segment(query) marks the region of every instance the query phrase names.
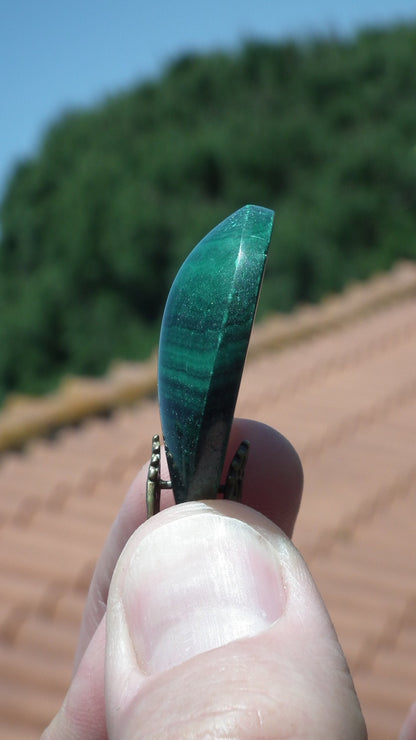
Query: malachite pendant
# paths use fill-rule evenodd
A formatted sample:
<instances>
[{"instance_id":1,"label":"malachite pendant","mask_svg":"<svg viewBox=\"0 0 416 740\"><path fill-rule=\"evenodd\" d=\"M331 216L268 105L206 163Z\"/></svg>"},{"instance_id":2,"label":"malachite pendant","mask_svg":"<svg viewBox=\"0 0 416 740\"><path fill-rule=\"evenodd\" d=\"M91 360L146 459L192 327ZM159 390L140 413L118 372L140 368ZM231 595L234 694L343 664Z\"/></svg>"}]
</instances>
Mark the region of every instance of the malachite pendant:
<instances>
[{"instance_id":1,"label":"malachite pendant","mask_svg":"<svg viewBox=\"0 0 416 740\"><path fill-rule=\"evenodd\" d=\"M247 205L231 215L212 230L192 251L181 267L170 290L163 317L159 348L158 387L161 420L171 481L159 481L161 488L172 487L176 503L217 497L239 388L262 281L275 213L264 207ZM159 511L159 501L152 501L153 488L148 486L148 515ZM245 442L238 452L235 468L243 467L246 454ZM158 476L158 450L154 449L153 479ZM151 479L152 462L148 473Z\"/></svg>"}]
</instances>

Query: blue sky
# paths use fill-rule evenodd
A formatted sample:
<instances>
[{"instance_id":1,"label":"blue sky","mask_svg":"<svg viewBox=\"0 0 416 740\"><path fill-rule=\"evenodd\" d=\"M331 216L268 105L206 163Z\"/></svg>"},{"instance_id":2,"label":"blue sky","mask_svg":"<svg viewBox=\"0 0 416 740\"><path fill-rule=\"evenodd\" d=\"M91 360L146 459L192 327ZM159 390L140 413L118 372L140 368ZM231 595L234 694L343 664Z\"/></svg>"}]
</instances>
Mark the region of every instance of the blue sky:
<instances>
[{"instance_id":1,"label":"blue sky","mask_svg":"<svg viewBox=\"0 0 416 740\"><path fill-rule=\"evenodd\" d=\"M15 162L34 154L48 125L68 109L88 106L140 80L157 76L167 63L181 53L191 50L204 51L217 48L234 49L246 38L274 39L333 33L348 34L365 25L376 25L416 19L416 0L359 0L355 3L336 3L332 0L238 0L211 0L207 2L184 0L75 0L66 3L54 0L3 0L0 4L0 198Z\"/></svg>"}]
</instances>

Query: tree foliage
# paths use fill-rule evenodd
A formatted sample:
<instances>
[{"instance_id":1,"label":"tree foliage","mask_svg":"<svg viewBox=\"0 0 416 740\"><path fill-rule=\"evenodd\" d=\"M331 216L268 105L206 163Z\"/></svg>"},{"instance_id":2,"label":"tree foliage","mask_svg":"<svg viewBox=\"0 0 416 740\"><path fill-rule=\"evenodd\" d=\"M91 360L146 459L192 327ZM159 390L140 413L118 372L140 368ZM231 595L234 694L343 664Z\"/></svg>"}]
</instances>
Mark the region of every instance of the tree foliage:
<instances>
[{"instance_id":1,"label":"tree foliage","mask_svg":"<svg viewBox=\"0 0 416 740\"><path fill-rule=\"evenodd\" d=\"M319 300L324 294L340 289L349 281L389 267L396 259L416 257L416 80L414 72L416 24L384 30L367 30L351 40L328 39L270 44L250 40L236 54L185 55L175 61L157 81L144 83L90 110L67 113L48 130L38 155L16 167L1 208L2 232L0 247L0 396L11 390L40 391L50 387L64 372L101 373L112 358L141 358L156 346L163 304L176 270L191 248L220 220L246 203L253 202L275 208L277 217L260 311L289 310L299 302Z\"/></svg>"}]
</instances>

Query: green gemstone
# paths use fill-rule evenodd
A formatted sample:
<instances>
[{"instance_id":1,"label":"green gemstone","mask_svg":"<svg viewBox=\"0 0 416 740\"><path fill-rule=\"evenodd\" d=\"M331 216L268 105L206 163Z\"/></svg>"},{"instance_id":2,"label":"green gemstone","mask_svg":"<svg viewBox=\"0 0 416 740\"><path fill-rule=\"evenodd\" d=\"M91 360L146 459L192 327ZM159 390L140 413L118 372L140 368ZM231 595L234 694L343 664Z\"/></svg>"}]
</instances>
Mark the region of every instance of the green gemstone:
<instances>
[{"instance_id":1,"label":"green gemstone","mask_svg":"<svg viewBox=\"0 0 416 740\"><path fill-rule=\"evenodd\" d=\"M168 296L162 323L159 350L158 384L160 413L169 467L176 503L206 498L216 498L251 331L261 286L274 217L273 211L259 206L247 205L228 217L209 233L192 251L179 270Z\"/></svg>"}]
</instances>

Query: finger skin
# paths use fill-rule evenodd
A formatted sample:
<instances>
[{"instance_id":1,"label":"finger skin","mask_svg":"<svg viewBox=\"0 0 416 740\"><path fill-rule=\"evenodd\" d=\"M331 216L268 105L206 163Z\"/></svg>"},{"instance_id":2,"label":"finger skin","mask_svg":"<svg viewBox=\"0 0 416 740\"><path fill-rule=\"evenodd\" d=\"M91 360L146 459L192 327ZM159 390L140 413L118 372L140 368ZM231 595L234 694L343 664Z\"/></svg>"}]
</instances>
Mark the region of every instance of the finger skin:
<instances>
[{"instance_id":1,"label":"finger skin","mask_svg":"<svg viewBox=\"0 0 416 740\"><path fill-rule=\"evenodd\" d=\"M105 620L103 617L82 657L60 710L41 736L41 740L107 740L107 734L105 712L104 670L105 648Z\"/></svg>"},{"instance_id":2,"label":"finger skin","mask_svg":"<svg viewBox=\"0 0 416 740\"><path fill-rule=\"evenodd\" d=\"M104 663L103 620L106 610L109 585L118 559L129 538L146 519L145 491L148 463L146 463L131 486L117 518L113 525L97 565L90 588L81 629L72 683L62 708L43 736L44 740L52 740L56 738L105 740L107 736L104 709ZM286 439L270 427L248 420L239 419L234 421L225 467L227 469L234 453L243 439L250 439L251 447L244 478L243 500L264 513L280 524L288 535L292 533L301 498L303 482L302 468L296 452ZM163 491L161 509L173 507L174 502L172 491ZM162 458L162 477L168 477L166 461Z\"/></svg>"},{"instance_id":3,"label":"finger skin","mask_svg":"<svg viewBox=\"0 0 416 740\"><path fill-rule=\"evenodd\" d=\"M348 740L364 740L366 730L349 671L325 607L303 560L289 539L271 522L250 508L230 502L210 502L206 512L194 511L186 504L161 514L134 534L117 564L110 590L107 615L106 704L108 737L133 740L137 738L241 738L257 740L261 738L330 738ZM285 599L281 615L267 628L254 635L232 641L206 652L195 654L170 668L160 670L143 658L146 653L137 648L142 638L134 632L136 622L129 617L125 587L129 583L129 595L137 587L137 611L141 609L140 601L147 598L147 567L139 555L145 539L160 527L166 552L176 547L176 540L169 541L183 518L211 516L213 509L218 517L234 518L249 525L272 548L281 569L285 587ZM157 572L159 554L163 563L164 553L154 552L150 555ZM127 579L132 566L138 569L132 585ZM201 613L197 609L197 631ZM159 590L163 585L157 582L154 587ZM176 607L172 602L172 611L176 615Z\"/></svg>"},{"instance_id":4,"label":"finger skin","mask_svg":"<svg viewBox=\"0 0 416 740\"><path fill-rule=\"evenodd\" d=\"M411 706L407 715L404 722L399 735L399 740L416 740L416 700Z\"/></svg>"},{"instance_id":5,"label":"finger skin","mask_svg":"<svg viewBox=\"0 0 416 740\"><path fill-rule=\"evenodd\" d=\"M242 440L246 439L251 441L246 469L244 474L243 503L260 512L281 528L288 537L292 536L301 501L303 486L303 472L301 463L297 453L289 441L272 427L248 419L236 419L232 429L224 469L227 470L235 451Z\"/></svg>"},{"instance_id":6,"label":"finger skin","mask_svg":"<svg viewBox=\"0 0 416 740\"><path fill-rule=\"evenodd\" d=\"M311 577L301 557L287 537L269 521L248 507L230 502L209 502L209 508L216 509L219 517L233 518L247 523L274 547L284 581L286 594L282 614L270 627L254 636L232 641L218 648L194 656L167 670L148 672L143 666L123 625L123 585L131 557L151 530L163 530L163 517L169 516L169 525L191 514L188 503L154 517L131 538L118 562L111 586L107 613L106 666L106 719L101 715L104 693L100 696L104 631L102 622L84 655L63 707L41 740L92 740L150 738L240 738L244 740L295 740L331 738L342 740L366 740L366 730L349 672L330 620Z\"/></svg>"},{"instance_id":7,"label":"finger skin","mask_svg":"<svg viewBox=\"0 0 416 740\"><path fill-rule=\"evenodd\" d=\"M250 440L250 449L244 476L243 502L262 513L283 529L288 536L292 535L301 500L303 485L303 471L298 455L288 440L271 427L252 420L235 419L232 429L224 469L226 471L242 439ZM84 613L75 661L75 671L83 653L105 612L110 581L117 561L126 543L135 530L146 520L146 509L145 492L148 467L148 461L139 472L130 488L105 544L93 576ZM175 504L172 491L167 490L162 492L161 505L162 510ZM169 477L166 461L163 455L162 464L162 478Z\"/></svg>"}]
</instances>

